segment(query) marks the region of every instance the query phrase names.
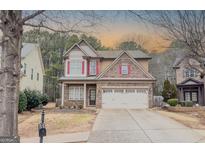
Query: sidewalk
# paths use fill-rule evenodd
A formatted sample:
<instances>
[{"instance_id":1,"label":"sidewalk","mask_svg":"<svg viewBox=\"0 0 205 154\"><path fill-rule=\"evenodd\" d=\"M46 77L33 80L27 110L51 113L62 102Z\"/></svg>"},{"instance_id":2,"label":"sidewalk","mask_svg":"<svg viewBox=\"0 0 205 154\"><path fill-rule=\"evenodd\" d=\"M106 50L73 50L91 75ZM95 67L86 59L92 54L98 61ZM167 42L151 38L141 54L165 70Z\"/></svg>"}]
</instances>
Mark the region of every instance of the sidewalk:
<instances>
[{"instance_id":1,"label":"sidewalk","mask_svg":"<svg viewBox=\"0 0 205 154\"><path fill-rule=\"evenodd\" d=\"M70 143L83 142L87 142L90 132L80 132L78 133L74 133L64 134L60 134L48 136L44 137L44 143ZM20 142L23 143L39 143L39 137L35 137L31 138L21 138Z\"/></svg>"}]
</instances>

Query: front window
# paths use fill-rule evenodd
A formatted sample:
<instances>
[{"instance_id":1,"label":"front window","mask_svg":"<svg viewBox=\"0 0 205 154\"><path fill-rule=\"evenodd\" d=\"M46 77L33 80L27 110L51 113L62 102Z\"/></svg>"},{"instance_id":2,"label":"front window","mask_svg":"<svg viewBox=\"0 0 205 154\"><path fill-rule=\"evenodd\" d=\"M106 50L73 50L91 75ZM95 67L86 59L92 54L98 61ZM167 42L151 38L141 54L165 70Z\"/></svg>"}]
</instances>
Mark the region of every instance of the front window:
<instances>
[{"instance_id":1,"label":"front window","mask_svg":"<svg viewBox=\"0 0 205 154\"><path fill-rule=\"evenodd\" d=\"M70 63L70 74L73 75L81 75L82 73L82 60L71 60Z\"/></svg>"},{"instance_id":2,"label":"front window","mask_svg":"<svg viewBox=\"0 0 205 154\"><path fill-rule=\"evenodd\" d=\"M186 69L185 70L185 77L188 78L193 77L191 78L197 77L197 70L193 68L188 68Z\"/></svg>"},{"instance_id":3,"label":"front window","mask_svg":"<svg viewBox=\"0 0 205 154\"><path fill-rule=\"evenodd\" d=\"M83 100L84 98L84 90L83 86L69 86L69 100Z\"/></svg>"},{"instance_id":4,"label":"front window","mask_svg":"<svg viewBox=\"0 0 205 154\"><path fill-rule=\"evenodd\" d=\"M90 63L90 75L96 75L96 60L91 60Z\"/></svg>"},{"instance_id":5,"label":"front window","mask_svg":"<svg viewBox=\"0 0 205 154\"><path fill-rule=\"evenodd\" d=\"M128 73L128 65L124 64L123 64L121 68L121 70L122 74L127 75Z\"/></svg>"}]
</instances>

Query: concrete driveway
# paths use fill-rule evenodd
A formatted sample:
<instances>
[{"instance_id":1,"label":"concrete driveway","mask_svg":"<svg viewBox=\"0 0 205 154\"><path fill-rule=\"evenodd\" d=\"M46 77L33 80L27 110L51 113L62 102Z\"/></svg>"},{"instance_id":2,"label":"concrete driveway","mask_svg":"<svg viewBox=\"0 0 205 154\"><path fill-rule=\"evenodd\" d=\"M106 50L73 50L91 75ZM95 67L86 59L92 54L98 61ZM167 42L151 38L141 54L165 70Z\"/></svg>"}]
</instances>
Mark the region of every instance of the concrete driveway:
<instances>
[{"instance_id":1,"label":"concrete driveway","mask_svg":"<svg viewBox=\"0 0 205 154\"><path fill-rule=\"evenodd\" d=\"M167 117L161 115L153 111L145 110L128 110L124 109L120 110L106 110L102 109L98 115L96 119L95 123L89 137L88 142L95 142L100 143L105 142L124 143L128 142L137 143L162 142L162 143L173 142L201 142L205 137L201 135L195 131Z\"/></svg>"}]
</instances>

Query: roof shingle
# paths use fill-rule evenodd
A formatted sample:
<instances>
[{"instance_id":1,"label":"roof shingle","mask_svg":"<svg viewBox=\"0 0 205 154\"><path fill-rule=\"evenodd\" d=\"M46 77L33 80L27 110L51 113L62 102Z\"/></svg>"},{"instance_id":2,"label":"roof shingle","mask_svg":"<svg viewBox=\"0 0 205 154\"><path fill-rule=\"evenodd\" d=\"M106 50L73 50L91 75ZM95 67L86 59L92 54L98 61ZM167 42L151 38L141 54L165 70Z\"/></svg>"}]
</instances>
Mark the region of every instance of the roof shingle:
<instances>
[{"instance_id":1,"label":"roof shingle","mask_svg":"<svg viewBox=\"0 0 205 154\"><path fill-rule=\"evenodd\" d=\"M100 57L107 58L113 58L113 59L118 57L119 55L122 51L123 50L119 50L115 51L96 51ZM142 51L140 50L127 50L129 51L125 51L132 56L133 58L137 58L141 59L139 58L146 59L151 59L151 57Z\"/></svg>"}]
</instances>

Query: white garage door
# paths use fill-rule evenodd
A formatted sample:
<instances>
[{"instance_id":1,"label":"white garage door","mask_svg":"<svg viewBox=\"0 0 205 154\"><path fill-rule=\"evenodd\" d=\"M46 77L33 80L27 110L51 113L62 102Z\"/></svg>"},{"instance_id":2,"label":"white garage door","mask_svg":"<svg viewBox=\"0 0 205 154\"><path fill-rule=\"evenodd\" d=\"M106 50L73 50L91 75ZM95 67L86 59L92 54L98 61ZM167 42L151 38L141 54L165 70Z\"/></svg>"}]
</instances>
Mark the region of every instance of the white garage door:
<instances>
[{"instance_id":1,"label":"white garage door","mask_svg":"<svg viewBox=\"0 0 205 154\"><path fill-rule=\"evenodd\" d=\"M132 88L134 89L103 89L102 92L102 108L111 108L109 109L120 108L137 109L141 109L148 108L148 90L146 89L136 88Z\"/></svg>"}]
</instances>

